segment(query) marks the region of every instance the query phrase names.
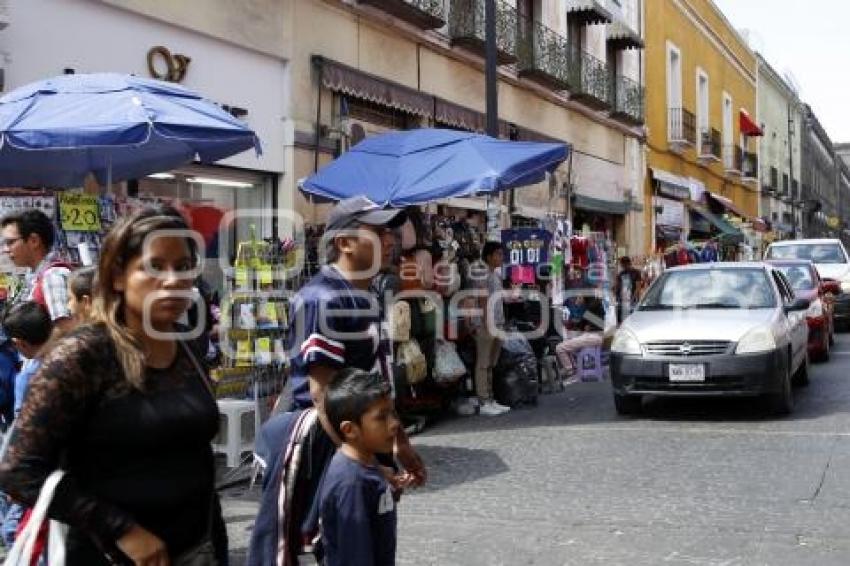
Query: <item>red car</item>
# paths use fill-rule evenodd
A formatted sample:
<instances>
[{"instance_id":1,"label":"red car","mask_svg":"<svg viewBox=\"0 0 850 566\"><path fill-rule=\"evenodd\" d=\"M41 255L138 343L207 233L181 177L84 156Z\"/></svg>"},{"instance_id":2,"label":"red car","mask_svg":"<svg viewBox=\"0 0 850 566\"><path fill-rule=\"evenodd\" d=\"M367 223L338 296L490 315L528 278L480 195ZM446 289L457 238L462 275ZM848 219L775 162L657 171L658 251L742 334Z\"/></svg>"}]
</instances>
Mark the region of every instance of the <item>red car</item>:
<instances>
[{"instance_id":1,"label":"red car","mask_svg":"<svg viewBox=\"0 0 850 566\"><path fill-rule=\"evenodd\" d=\"M814 264L807 260L772 260L767 261L786 276L792 287L797 297L810 300L811 304L806 313L806 317L809 330L808 349L810 358L819 361L825 361L829 359L830 349L834 341L834 324L833 313L834 297L841 291L838 282L821 278Z\"/></svg>"}]
</instances>

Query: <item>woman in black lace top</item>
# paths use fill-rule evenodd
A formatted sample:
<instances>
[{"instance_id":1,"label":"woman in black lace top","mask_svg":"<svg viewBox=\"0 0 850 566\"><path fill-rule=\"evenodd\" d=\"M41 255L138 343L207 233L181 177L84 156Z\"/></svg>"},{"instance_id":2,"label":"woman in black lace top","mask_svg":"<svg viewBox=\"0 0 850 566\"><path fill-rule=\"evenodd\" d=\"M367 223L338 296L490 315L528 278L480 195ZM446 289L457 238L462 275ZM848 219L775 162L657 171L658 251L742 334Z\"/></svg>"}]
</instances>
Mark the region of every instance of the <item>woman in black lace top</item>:
<instances>
[{"instance_id":1,"label":"woman in black lace top","mask_svg":"<svg viewBox=\"0 0 850 566\"><path fill-rule=\"evenodd\" d=\"M194 346L173 336L177 321L188 306L197 253L193 239L159 231L188 229L184 221L173 209L141 211L116 224L104 241L97 277L91 323L72 332L53 346L33 380L0 468L0 488L28 506L34 503L47 476L58 467L66 471L49 509L49 517L68 523L67 560L71 566L94 566L111 563L159 566L179 561L186 554L206 556L203 564L224 564L228 558L219 502L214 491L214 464L210 444L218 428L218 410Z\"/></svg>"}]
</instances>

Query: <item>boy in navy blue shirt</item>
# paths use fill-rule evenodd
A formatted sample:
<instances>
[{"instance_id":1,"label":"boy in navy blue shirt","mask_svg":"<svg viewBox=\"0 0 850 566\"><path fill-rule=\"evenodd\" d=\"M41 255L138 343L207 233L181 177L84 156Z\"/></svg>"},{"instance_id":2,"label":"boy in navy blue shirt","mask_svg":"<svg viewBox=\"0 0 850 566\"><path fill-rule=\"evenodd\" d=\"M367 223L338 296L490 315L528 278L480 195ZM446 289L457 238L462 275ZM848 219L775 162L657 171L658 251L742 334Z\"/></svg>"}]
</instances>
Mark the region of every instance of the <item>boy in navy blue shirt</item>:
<instances>
[{"instance_id":1,"label":"boy in navy blue shirt","mask_svg":"<svg viewBox=\"0 0 850 566\"><path fill-rule=\"evenodd\" d=\"M347 368L339 372L329 386L324 403L324 408L331 426L342 441L327 470L320 491L320 521L321 537L326 566L391 566L395 564L396 537L396 513L393 493L376 458L376 454L391 452L400 425L387 382L379 375L354 368Z\"/></svg>"}]
</instances>

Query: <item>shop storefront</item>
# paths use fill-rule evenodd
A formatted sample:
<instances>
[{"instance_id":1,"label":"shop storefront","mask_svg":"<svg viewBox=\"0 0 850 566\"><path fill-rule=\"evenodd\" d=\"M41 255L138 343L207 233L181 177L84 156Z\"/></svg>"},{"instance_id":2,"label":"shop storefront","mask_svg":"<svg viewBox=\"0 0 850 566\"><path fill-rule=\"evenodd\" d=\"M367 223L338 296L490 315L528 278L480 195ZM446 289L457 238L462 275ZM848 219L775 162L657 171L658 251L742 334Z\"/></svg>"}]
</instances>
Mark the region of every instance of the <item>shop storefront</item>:
<instances>
[{"instance_id":1,"label":"shop storefront","mask_svg":"<svg viewBox=\"0 0 850 566\"><path fill-rule=\"evenodd\" d=\"M150 203L174 204L186 211L194 227L204 235L207 246L206 279L216 290L223 291L224 283L217 256L220 237L214 224L229 212L242 213L222 232L227 241L223 249L233 258L237 242L247 239L254 225L257 238L272 238L274 226L283 231L274 219L276 208L288 208L289 197L274 194L284 170L284 124L281 113L285 100L285 60L102 3L77 2L57 4L44 0L14 1L14 18L2 35L0 48L9 54L4 70L6 91L28 83L64 73L116 72L169 80L202 94L245 122L258 134L264 151L260 157L248 151L210 166L195 165L105 187L88 184L84 187L63 187L59 193L82 193L90 214L97 210L98 218L83 230L63 230L62 244L72 259L79 262L78 243L91 242L91 252L96 252L99 237L117 215ZM0 188L0 196L20 197L20 191ZM264 84L264 89L243 89L244 84ZM97 34L78 34L78 29L98 29ZM249 219L247 210L265 211ZM9 201L16 206L26 200ZM56 205L60 210L64 204L57 199ZM63 228L58 215L56 227Z\"/></svg>"}]
</instances>

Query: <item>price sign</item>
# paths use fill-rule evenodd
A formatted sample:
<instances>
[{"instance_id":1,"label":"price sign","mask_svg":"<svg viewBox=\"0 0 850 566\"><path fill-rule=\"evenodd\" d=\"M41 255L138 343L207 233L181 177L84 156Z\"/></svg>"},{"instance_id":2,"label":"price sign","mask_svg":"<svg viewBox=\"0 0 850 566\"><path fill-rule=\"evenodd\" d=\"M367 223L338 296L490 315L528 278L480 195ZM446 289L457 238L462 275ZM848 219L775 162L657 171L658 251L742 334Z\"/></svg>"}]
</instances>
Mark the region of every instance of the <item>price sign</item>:
<instances>
[{"instance_id":1,"label":"price sign","mask_svg":"<svg viewBox=\"0 0 850 566\"><path fill-rule=\"evenodd\" d=\"M59 195L59 204L61 223L63 230L68 231L72 231L95 232L100 231L101 227L99 203L97 196L77 193L63 193Z\"/></svg>"}]
</instances>

